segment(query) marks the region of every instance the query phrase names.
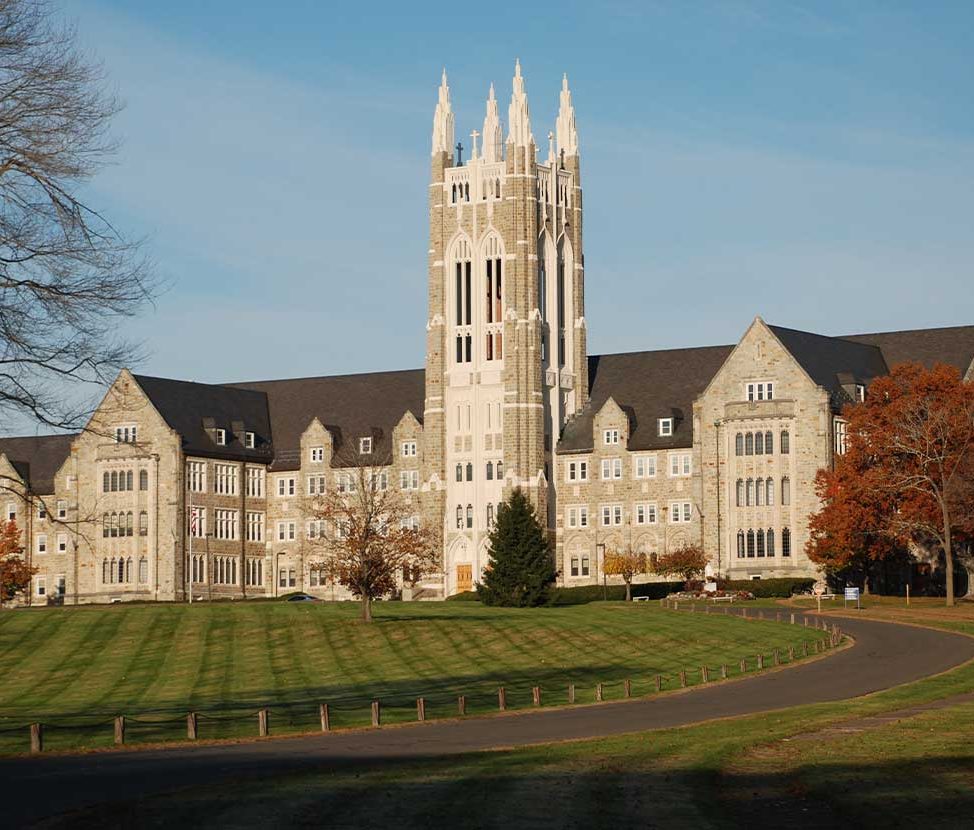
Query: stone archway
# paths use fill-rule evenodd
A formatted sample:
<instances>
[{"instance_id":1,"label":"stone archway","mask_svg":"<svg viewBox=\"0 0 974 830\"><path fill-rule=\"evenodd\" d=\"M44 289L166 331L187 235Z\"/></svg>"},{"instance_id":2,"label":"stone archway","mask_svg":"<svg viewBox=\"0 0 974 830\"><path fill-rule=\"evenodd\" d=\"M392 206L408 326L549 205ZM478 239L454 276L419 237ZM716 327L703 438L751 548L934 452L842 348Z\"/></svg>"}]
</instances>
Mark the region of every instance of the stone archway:
<instances>
[{"instance_id":1,"label":"stone archway","mask_svg":"<svg viewBox=\"0 0 974 830\"><path fill-rule=\"evenodd\" d=\"M446 586L448 596L473 589L474 565L471 542L464 536L458 536L450 546L447 553Z\"/></svg>"}]
</instances>

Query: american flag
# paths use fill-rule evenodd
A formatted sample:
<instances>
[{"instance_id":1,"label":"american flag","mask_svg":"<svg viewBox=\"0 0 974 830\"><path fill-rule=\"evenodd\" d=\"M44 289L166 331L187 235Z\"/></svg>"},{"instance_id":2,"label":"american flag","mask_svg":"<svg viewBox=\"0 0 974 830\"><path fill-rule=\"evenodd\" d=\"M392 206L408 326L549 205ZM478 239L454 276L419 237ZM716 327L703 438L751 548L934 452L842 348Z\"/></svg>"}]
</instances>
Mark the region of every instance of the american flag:
<instances>
[{"instance_id":1,"label":"american flag","mask_svg":"<svg viewBox=\"0 0 974 830\"><path fill-rule=\"evenodd\" d=\"M198 530L199 512L197 507L191 507L190 512L190 529L191 535L196 536Z\"/></svg>"}]
</instances>

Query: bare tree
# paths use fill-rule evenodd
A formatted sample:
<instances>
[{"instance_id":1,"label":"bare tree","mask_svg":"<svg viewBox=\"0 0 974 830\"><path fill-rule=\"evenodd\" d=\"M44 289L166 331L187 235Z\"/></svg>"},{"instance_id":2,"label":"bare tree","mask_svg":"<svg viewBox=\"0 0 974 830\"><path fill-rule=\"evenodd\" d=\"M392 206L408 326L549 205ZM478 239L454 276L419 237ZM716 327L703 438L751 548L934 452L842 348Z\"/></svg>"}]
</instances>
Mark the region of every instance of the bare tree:
<instances>
[{"instance_id":1,"label":"bare tree","mask_svg":"<svg viewBox=\"0 0 974 830\"><path fill-rule=\"evenodd\" d=\"M107 89L102 69L78 52L75 30L58 23L47 0L0 0L0 415L28 417L48 427L78 428L87 414L79 400L79 387L102 384L138 355L135 347L118 336L119 319L135 315L159 288L139 242L126 241L104 216L82 199L82 187L113 155L117 146L108 133L111 120L121 105Z\"/></svg>"},{"instance_id":2,"label":"bare tree","mask_svg":"<svg viewBox=\"0 0 974 830\"><path fill-rule=\"evenodd\" d=\"M324 491L308 498L305 512L313 522L308 540L309 566L346 588L362 601L362 620L369 623L372 618L372 601L395 591L403 582L412 583L440 568L440 551L436 534L419 525L415 504L409 502L401 491L390 485L388 467L361 465L356 458L339 459L344 468L338 473L338 482L329 482Z\"/></svg>"}]
</instances>

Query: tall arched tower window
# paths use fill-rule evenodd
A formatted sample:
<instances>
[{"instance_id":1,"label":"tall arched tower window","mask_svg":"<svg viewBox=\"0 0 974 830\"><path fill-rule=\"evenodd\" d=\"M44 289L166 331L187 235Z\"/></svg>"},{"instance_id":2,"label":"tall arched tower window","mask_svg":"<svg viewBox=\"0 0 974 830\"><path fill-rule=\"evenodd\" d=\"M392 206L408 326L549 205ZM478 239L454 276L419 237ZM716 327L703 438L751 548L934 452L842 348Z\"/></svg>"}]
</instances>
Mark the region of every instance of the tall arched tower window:
<instances>
[{"instance_id":1,"label":"tall arched tower window","mask_svg":"<svg viewBox=\"0 0 974 830\"><path fill-rule=\"evenodd\" d=\"M484 246L485 271L484 278L484 314L485 360L490 361L503 360L503 251L499 238L492 234L487 240Z\"/></svg>"},{"instance_id":2,"label":"tall arched tower window","mask_svg":"<svg viewBox=\"0 0 974 830\"><path fill-rule=\"evenodd\" d=\"M473 282L471 252L469 241L462 237L455 243L452 256L454 279L454 318L455 340L455 362L459 364L472 362Z\"/></svg>"}]
</instances>

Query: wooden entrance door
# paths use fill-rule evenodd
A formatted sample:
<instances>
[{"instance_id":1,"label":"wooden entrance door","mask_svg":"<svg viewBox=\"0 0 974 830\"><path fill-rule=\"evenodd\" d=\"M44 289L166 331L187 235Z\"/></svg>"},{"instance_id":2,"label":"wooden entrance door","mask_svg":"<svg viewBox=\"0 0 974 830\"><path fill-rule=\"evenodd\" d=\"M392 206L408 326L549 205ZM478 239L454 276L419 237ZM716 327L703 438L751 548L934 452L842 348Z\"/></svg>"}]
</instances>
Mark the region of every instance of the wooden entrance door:
<instances>
[{"instance_id":1,"label":"wooden entrance door","mask_svg":"<svg viewBox=\"0 0 974 830\"><path fill-rule=\"evenodd\" d=\"M456 567L456 574L457 592L464 592L472 590L472 565L468 564L458 564Z\"/></svg>"}]
</instances>

